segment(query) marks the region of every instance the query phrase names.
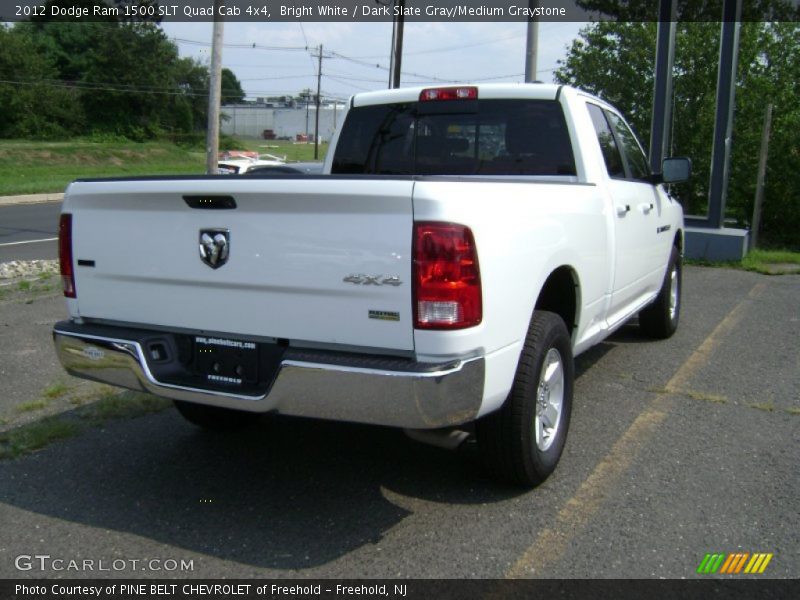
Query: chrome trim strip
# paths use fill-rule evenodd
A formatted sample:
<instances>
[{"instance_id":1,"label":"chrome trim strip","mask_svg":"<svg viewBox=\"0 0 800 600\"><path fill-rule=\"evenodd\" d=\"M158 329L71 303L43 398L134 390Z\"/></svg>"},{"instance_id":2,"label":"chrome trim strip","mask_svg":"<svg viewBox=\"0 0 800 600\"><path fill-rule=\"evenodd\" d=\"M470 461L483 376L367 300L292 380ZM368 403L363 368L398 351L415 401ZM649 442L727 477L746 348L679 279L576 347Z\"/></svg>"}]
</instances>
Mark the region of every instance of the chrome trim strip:
<instances>
[{"instance_id":1,"label":"chrome trim strip","mask_svg":"<svg viewBox=\"0 0 800 600\"><path fill-rule=\"evenodd\" d=\"M408 377L418 379L445 377L461 371L464 365L477 359L473 359L475 358L457 362L452 368L427 372L394 371L364 368L322 363L318 363L290 360L283 360L280 367L294 367L320 369L337 372L380 376L385 377Z\"/></svg>"}]
</instances>

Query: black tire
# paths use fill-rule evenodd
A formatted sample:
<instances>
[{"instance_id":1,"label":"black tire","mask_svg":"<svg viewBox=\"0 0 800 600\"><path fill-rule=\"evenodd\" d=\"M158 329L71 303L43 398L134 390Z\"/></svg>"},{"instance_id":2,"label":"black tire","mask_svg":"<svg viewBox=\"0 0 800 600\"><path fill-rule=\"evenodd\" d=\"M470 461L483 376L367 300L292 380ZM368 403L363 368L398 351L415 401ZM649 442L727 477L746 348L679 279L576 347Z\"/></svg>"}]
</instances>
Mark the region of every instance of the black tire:
<instances>
[{"instance_id":1,"label":"black tire","mask_svg":"<svg viewBox=\"0 0 800 600\"><path fill-rule=\"evenodd\" d=\"M253 413L183 401L174 400L174 404L180 414L189 422L206 430L219 431L227 431L240 429L254 422L259 415Z\"/></svg>"},{"instance_id":2,"label":"black tire","mask_svg":"<svg viewBox=\"0 0 800 600\"><path fill-rule=\"evenodd\" d=\"M511 391L502 408L476 422L476 433L479 449L490 471L500 480L530 489L540 484L554 471L563 451L569 425L572 402L574 367L570 337L563 320L556 313L536 311L532 318L518 365ZM538 396L545 360L554 356L550 350L557 351L561 366L563 395L559 415L552 433L540 446L535 431L543 420L538 415Z\"/></svg>"},{"instance_id":3,"label":"black tire","mask_svg":"<svg viewBox=\"0 0 800 600\"><path fill-rule=\"evenodd\" d=\"M672 246L670 258L661 289L655 300L639 313L639 323L641 331L649 337L657 339L665 339L671 337L677 329L680 317L682 282L682 263L680 254L677 247ZM673 280L676 286L676 292L673 308L672 291Z\"/></svg>"}]
</instances>

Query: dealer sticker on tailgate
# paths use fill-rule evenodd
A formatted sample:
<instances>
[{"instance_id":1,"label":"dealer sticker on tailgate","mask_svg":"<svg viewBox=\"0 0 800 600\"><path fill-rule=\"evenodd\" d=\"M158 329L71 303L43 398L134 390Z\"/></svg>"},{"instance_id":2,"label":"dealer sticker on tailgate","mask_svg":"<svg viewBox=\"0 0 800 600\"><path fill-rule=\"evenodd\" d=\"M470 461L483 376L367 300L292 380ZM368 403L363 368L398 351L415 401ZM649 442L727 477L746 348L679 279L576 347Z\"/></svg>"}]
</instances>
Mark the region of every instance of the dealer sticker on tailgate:
<instances>
[{"instance_id":1,"label":"dealer sticker on tailgate","mask_svg":"<svg viewBox=\"0 0 800 600\"><path fill-rule=\"evenodd\" d=\"M224 384L241 385L245 382L254 383L258 381L258 348L256 343L244 341L213 337L195 336L195 366L198 373L205 376L208 381Z\"/></svg>"}]
</instances>

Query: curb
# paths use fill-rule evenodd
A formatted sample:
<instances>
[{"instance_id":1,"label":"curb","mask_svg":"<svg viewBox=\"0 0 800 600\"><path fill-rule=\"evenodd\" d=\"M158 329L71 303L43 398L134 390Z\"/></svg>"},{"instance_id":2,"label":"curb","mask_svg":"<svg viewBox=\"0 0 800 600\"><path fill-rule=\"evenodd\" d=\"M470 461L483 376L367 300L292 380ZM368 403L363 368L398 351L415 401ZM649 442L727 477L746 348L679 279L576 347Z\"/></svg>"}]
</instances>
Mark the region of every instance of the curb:
<instances>
[{"instance_id":1,"label":"curb","mask_svg":"<svg viewBox=\"0 0 800 600\"><path fill-rule=\"evenodd\" d=\"M0 206L5 206L21 204L49 203L54 202L62 202L64 195L63 193L47 193L45 194L35 194L25 195L3 196L0 197Z\"/></svg>"}]
</instances>

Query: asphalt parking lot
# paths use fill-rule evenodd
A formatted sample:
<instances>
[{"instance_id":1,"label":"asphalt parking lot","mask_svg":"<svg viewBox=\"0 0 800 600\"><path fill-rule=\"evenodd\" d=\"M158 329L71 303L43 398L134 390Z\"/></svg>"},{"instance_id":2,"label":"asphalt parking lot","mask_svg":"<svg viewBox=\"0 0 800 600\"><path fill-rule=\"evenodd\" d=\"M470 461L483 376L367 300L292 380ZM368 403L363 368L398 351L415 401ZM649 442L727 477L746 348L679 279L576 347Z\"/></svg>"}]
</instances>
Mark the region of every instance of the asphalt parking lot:
<instances>
[{"instance_id":1,"label":"asphalt parking lot","mask_svg":"<svg viewBox=\"0 0 800 600\"><path fill-rule=\"evenodd\" d=\"M642 338L633 323L579 358L573 418L564 456L555 474L540 488L525 493L499 486L482 473L472 445L450 452L414 443L397 430L287 418L267 418L251 431L230 435L209 435L192 428L170 409L136 418L108 420L33 453L0 461L0 577L319 577L502 578L506 577L611 578L694 578L705 553L758 552L774 554L765 574L738 577L797 577L800 573L800 476L800 276L769 277L740 271L689 267L685 269L683 315L677 335L658 343ZM20 293L0 299L1 430L13 430L52 412L76 410L55 401L37 412L16 409L53 385L78 386L60 371L50 346L49 328L65 315L61 298L51 293L28 297ZM19 555L40 555L116 566L104 572L45 569L17 570ZM149 569L151 559L191 563L191 570Z\"/></svg>"}]
</instances>

